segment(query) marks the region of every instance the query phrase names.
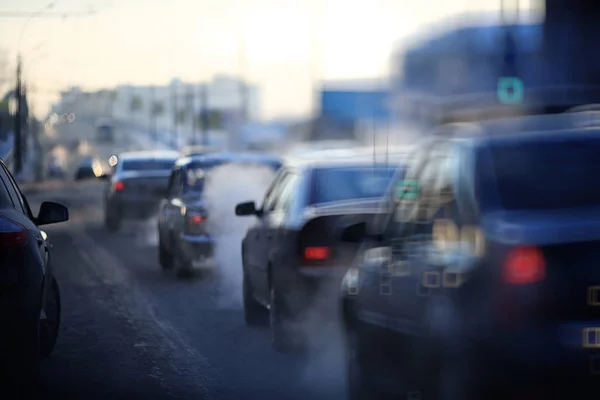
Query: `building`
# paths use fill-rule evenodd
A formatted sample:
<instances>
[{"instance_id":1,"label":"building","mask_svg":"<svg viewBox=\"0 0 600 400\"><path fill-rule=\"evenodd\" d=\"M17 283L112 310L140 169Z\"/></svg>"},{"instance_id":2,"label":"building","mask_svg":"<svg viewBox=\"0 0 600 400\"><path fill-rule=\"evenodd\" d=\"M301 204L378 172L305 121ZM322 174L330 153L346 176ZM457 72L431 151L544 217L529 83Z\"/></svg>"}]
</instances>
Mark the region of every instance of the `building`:
<instances>
[{"instance_id":1,"label":"building","mask_svg":"<svg viewBox=\"0 0 600 400\"><path fill-rule=\"evenodd\" d=\"M193 141L203 125L212 131L227 130L246 119L251 121L260 118L260 104L259 93L256 87L226 76L217 76L209 83L187 83L175 78L166 86L145 86L121 85L113 89L86 93L79 88L74 88L62 93L59 103L53 107L53 111L59 113L75 113L77 118L96 119L111 119L116 122L163 134L177 134Z\"/></svg>"}]
</instances>

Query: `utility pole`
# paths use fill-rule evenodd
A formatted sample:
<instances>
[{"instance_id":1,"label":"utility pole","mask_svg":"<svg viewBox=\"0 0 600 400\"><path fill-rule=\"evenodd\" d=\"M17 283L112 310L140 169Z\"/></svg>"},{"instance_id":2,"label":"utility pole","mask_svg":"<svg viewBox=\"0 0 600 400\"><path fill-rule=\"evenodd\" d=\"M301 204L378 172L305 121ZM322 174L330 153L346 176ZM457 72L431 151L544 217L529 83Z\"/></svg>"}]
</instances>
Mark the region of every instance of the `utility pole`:
<instances>
[{"instance_id":1,"label":"utility pole","mask_svg":"<svg viewBox=\"0 0 600 400\"><path fill-rule=\"evenodd\" d=\"M17 63L17 67L16 88L15 92L17 99L17 106L14 121L14 146L15 150L14 157L14 173L17 174L21 173L23 163L22 156L23 149L22 142L22 104L21 71L22 67L21 62L21 56L18 54Z\"/></svg>"},{"instance_id":2,"label":"utility pole","mask_svg":"<svg viewBox=\"0 0 600 400\"><path fill-rule=\"evenodd\" d=\"M179 121L178 116L179 118L178 105L178 93L177 89L178 87L176 82L172 82L171 87L171 106L173 114L172 117L172 140L173 144L178 145L178 125Z\"/></svg>"},{"instance_id":3,"label":"utility pole","mask_svg":"<svg viewBox=\"0 0 600 400\"><path fill-rule=\"evenodd\" d=\"M201 109L200 113L201 118L202 140L202 145L208 145L209 133L208 108L208 89L207 84L202 84L200 88L201 92Z\"/></svg>"},{"instance_id":4,"label":"utility pole","mask_svg":"<svg viewBox=\"0 0 600 400\"><path fill-rule=\"evenodd\" d=\"M185 141L192 144L196 144L196 138L194 135L194 115L192 99L193 101L193 89L190 85L186 84L185 97L185 104L186 114L190 116L190 120L191 128L190 132L191 136L187 138L189 140Z\"/></svg>"},{"instance_id":5,"label":"utility pole","mask_svg":"<svg viewBox=\"0 0 600 400\"><path fill-rule=\"evenodd\" d=\"M153 84L150 88L150 100L151 98L149 110L150 108L150 121L153 137L156 145L157 143L158 145L158 133L156 123L156 111L155 88Z\"/></svg>"}]
</instances>

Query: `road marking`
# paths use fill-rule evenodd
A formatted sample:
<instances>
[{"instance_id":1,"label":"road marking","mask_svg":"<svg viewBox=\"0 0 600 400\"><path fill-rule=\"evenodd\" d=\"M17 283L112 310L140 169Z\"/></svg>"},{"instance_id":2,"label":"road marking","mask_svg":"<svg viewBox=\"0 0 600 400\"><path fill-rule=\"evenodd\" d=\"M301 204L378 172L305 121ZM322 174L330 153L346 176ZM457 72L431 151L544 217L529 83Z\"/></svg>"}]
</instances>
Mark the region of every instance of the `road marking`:
<instances>
[{"instance_id":1,"label":"road marking","mask_svg":"<svg viewBox=\"0 0 600 400\"><path fill-rule=\"evenodd\" d=\"M106 285L113 285L126 286L120 293L121 298L117 298L118 311L129 314L133 318L153 322L156 332L161 338L162 343L167 345L171 352L183 351L186 356L193 358L196 363L206 368L210 367L208 360L199 354L179 333L169 322L159 319L154 312L151 302L147 297L138 283L134 280L130 271L121 261L116 258L81 229L69 233L78 252L99 281Z\"/></svg>"}]
</instances>

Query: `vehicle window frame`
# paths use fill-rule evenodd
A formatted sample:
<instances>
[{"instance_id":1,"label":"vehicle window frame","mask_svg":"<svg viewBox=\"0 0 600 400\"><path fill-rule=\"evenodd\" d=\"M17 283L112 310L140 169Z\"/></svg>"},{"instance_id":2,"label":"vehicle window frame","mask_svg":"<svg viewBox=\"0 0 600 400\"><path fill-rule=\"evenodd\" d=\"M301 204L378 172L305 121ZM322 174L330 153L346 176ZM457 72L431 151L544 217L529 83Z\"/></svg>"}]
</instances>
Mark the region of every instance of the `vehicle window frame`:
<instances>
[{"instance_id":1,"label":"vehicle window frame","mask_svg":"<svg viewBox=\"0 0 600 400\"><path fill-rule=\"evenodd\" d=\"M273 211L283 213L287 212L290 208L292 199L293 199L292 194L296 189L299 177L300 176L296 173L293 172L288 174L288 176L279 192L279 194L276 198Z\"/></svg>"},{"instance_id":2,"label":"vehicle window frame","mask_svg":"<svg viewBox=\"0 0 600 400\"><path fill-rule=\"evenodd\" d=\"M273 179L264 195L262 204L260 209L263 214L270 212L274 210L275 201L276 197L281 185L285 180L289 174L290 170L282 167L277 174Z\"/></svg>"},{"instance_id":3,"label":"vehicle window frame","mask_svg":"<svg viewBox=\"0 0 600 400\"><path fill-rule=\"evenodd\" d=\"M6 192L5 192L8 197L9 204L6 205L12 205L13 208L15 208L15 202L8 188L7 184L2 176L0 176L0 180L1 180L3 185L6 190ZM0 165L4 166L3 167L4 175L6 175L8 179L8 170L5 166L4 164L0 159Z\"/></svg>"},{"instance_id":4,"label":"vehicle window frame","mask_svg":"<svg viewBox=\"0 0 600 400\"><path fill-rule=\"evenodd\" d=\"M30 219L33 219L33 216L27 203L17 184L12 176L4 164L0 165L0 166L4 171L9 179L9 183L12 187L16 194L19 205L19 208L15 203L14 205L16 210L21 212L25 215Z\"/></svg>"},{"instance_id":5,"label":"vehicle window frame","mask_svg":"<svg viewBox=\"0 0 600 400\"><path fill-rule=\"evenodd\" d=\"M182 191L181 172L182 167L177 166L172 169L167 191L168 198L174 198L181 194ZM176 181L178 181L178 185L176 191L175 188Z\"/></svg>"}]
</instances>

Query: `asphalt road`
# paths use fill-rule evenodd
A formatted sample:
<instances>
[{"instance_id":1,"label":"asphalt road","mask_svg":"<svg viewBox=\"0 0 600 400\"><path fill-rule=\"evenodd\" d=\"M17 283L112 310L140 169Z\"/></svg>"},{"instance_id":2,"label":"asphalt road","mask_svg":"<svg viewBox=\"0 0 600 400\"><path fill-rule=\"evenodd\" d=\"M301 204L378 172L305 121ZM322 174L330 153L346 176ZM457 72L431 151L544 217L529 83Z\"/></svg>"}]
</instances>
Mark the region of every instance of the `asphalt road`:
<instances>
[{"instance_id":1,"label":"asphalt road","mask_svg":"<svg viewBox=\"0 0 600 400\"><path fill-rule=\"evenodd\" d=\"M70 208L70 222L45 227L53 246L52 260L61 289L63 314L60 336L54 354L42 364L43 391L48 399L142 398L147 399L345 399L341 344L335 329L323 330L320 346L304 356L280 354L271 349L268 328L251 328L244 326L238 265L229 265L213 277L178 278L172 273L163 272L158 264L155 222L127 224L120 233L111 234L103 227L102 194L104 182L56 182L26 186L25 191L33 211L45 200L58 201ZM220 244L239 252L239 243ZM69 132L62 132L59 142ZM77 128L75 123L68 130Z\"/></svg>"}]
</instances>

